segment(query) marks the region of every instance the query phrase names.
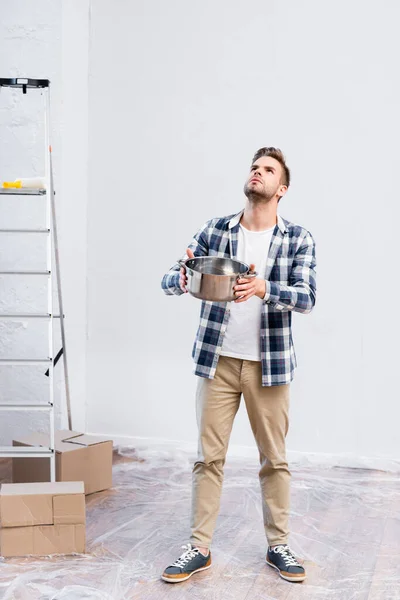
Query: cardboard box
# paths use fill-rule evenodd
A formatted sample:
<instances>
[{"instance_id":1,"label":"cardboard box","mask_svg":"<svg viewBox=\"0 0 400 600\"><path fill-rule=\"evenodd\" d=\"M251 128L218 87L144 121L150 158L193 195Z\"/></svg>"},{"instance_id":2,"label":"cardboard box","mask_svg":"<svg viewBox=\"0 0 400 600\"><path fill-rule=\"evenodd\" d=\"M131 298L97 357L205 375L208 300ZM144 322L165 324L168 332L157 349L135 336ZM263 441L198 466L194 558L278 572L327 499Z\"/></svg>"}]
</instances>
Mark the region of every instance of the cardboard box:
<instances>
[{"instance_id":1,"label":"cardboard box","mask_svg":"<svg viewBox=\"0 0 400 600\"><path fill-rule=\"evenodd\" d=\"M84 485L82 481L75 482L2 484L0 488L0 555L4 557L34 555L85 553L85 504Z\"/></svg>"},{"instance_id":2,"label":"cardboard box","mask_svg":"<svg viewBox=\"0 0 400 600\"><path fill-rule=\"evenodd\" d=\"M56 482L77 481L83 481L86 495L112 487L112 470L113 442L109 438L79 433L72 431L64 430L55 432L56 468ZM28 482L50 482L50 461L48 457L40 458L31 457L27 458L12 458L13 483ZM14 446L40 446L49 447L48 434L34 433L12 441Z\"/></svg>"}]
</instances>

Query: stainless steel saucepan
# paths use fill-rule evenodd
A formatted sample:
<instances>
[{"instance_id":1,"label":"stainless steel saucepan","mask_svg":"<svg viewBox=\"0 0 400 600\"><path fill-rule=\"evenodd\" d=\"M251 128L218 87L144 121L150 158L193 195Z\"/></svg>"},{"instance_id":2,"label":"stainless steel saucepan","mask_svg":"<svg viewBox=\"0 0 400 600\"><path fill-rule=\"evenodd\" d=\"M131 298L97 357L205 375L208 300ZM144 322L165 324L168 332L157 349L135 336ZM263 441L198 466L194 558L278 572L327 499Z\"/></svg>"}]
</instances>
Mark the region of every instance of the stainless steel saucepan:
<instances>
[{"instance_id":1,"label":"stainless steel saucepan","mask_svg":"<svg viewBox=\"0 0 400 600\"><path fill-rule=\"evenodd\" d=\"M231 301L238 299L233 289L239 278L252 278L257 276L256 272L250 270L247 264L238 260L224 257L206 256L178 260L178 263L186 270L187 282L186 288L190 294L196 298L208 301L224 302Z\"/></svg>"}]
</instances>

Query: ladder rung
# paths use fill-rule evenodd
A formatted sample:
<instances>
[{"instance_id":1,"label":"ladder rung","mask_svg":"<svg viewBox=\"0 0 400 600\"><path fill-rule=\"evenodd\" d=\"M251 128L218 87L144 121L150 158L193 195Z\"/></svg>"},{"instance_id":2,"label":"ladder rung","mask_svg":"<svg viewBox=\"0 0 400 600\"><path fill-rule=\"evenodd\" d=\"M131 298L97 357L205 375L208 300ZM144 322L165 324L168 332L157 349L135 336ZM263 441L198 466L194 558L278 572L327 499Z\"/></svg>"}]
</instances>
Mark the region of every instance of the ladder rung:
<instances>
[{"instance_id":1,"label":"ladder rung","mask_svg":"<svg viewBox=\"0 0 400 600\"><path fill-rule=\"evenodd\" d=\"M37 457L49 456L49 457L54 455L54 451L47 447L21 446L0 446L0 457L28 457L32 456Z\"/></svg>"},{"instance_id":2,"label":"ladder rung","mask_svg":"<svg viewBox=\"0 0 400 600\"><path fill-rule=\"evenodd\" d=\"M5 314L7 313L1 314L0 312L0 319L16 319L18 318L23 319L27 318L46 319L50 319L50 314L46 313L40 314Z\"/></svg>"},{"instance_id":3,"label":"ladder rung","mask_svg":"<svg viewBox=\"0 0 400 600\"><path fill-rule=\"evenodd\" d=\"M4 404L0 404L0 410L33 410L46 411L51 410L55 407L54 406L53 404L46 404L48 405L40 404L27 404L21 405L23 404L16 404L6 403Z\"/></svg>"},{"instance_id":4,"label":"ladder rung","mask_svg":"<svg viewBox=\"0 0 400 600\"><path fill-rule=\"evenodd\" d=\"M46 319L50 319L51 315L47 313L39 314L40 313L34 314L30 313L24 314L0 313L0 319L23 319L27 318ZM58 319L62 316L60 315L53 315L53 319ZM65 319L65 315L63 315L64 317Z\"/></svg>"},{"instance_id":5,"label":"ladder rung","mask_svg":"<svg viewBox=\"0 0 400 600\"><path fill-rule=\"evenodd\" d=\"M0 358L0 364L21 365L36 365L47 364L52 362L52 359L8 359Z\"/></svg>"},{"instance_id":6,"label":"ladder rung","mask_svg":"<svg viewBox=\"0 0 400 600\"><path fill-rule=\"evenodd\" d=\"M52 273L51 272L47 270L45 271L0 271L0 275L49 275Z\"/></svg>"},{"instance_id":7,"label":"ladder rung","mask_svg":"<svg viewBox=\"0 0 400 600\"><path fill-rule=\"evenodd\" d=\"M15 88L28 88L26 89L48 88L50 84L50 80L46 79L36 79L19 77L17 78L0 78L0 86Z\"/></svg>"},{"instance_id":8,"label":"ladder rung","mask_svg":"<svg viewBox=\"0 0 400 600\"><path fill-rule=\"evenodd\" d=\"M7 229L0 229L0 233L50 233L50 229L48 228L27 229L14 229L11 228Z\"/></svg>"},{"instance_id":9,"label":"ladder rung","mask_svg":"<svg viewBox=\"0 0 400 600\"><path fill-rule=\"evenodd\" d=\"M40 189L18 188L17 189L13 188L0 188L0 195L44 195L46 194L46 190Z\"/></svg>"}]
</instances>

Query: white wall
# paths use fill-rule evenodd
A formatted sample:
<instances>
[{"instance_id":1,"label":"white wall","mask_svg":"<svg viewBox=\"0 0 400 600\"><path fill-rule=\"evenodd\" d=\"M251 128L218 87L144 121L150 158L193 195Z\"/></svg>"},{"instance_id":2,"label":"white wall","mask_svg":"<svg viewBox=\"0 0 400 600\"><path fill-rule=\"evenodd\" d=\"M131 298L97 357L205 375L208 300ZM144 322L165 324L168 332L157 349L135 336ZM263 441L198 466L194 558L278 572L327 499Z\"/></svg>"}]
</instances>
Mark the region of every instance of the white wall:
<instances>
[{"instance_id":1,"label":"white wall","mask_svg":"<svg viewBox=\"0 0 400 600\"><path fill-rule=\"evenodd\" d=\"M73 430L86 431L86 407L87 403L86 380L87 304L87 215L88 181L88 100L89 78L89 36L90 0L62 0L62 63L59 75L62 85L62 157L60 183L61 191L61 210L60 218L62 239L60 245L64 309L66 316L66 329L71 401L72 424Z\"/></svg>"},{"instance_id":2,"label":"white wall","mask_svg":"<svg viewBox=\"0 0 400 600\"><path fill-rule=\"evenodd\" d=\"M280 207L281 215L310 229L317 240L319 301L312 315L294 315L294 338L299 365L292 388L292 411L289 449L301 451L399 457L398 421L400 417L397 374L399 325L394 288L397 272L396 228L399 215L395 173L399 160L399 85L397 76L399 4L388 1L378 8L375 2L264 1L243 2L140 2L93 0L90 39L88 262L88 430L123 436L139 436L192 441L196 437L191 352L200 304L189 296L165 297L160 288L161 276L184 251L193 234L206 219L240 210L244 202L242 188L253 152L264 144L282 147L293 173L293 185ZM232 444L254 444L245 414L242 410L235 425Z\"/></svg>"},{"instance_id":3,"label":"white wall","mask_svg":"<svg viewBox=\"0 0 400 600\"><path fill-rule=\"evenodd\" d=\"M74 428L124 437L149 437L192 442L196 437L191 351L201 304L191 297L165 297L160 288L161 276L185 249L195 231L206 219L234 212L243 206L242 187L253 152L262 145L278 145L285 151L293 176L293 186L281 204L281 215L310 229L317 240L319 298L312 315L294 315L294 338L299 365L292 388L290 450L399 458L397 368L399 325L395 301L397 254L395 229L399 215L395 180L399 154L399 91L397 73L399 5L388 1L378 8L371 2L264 1L226 3L147 0L143 2L19 0L3 4L0 31L0 76L35 75L52 79L54 144ZM40 136L37 107L21 109L20 100L0 94L0 177L4 179L39 169ZM26 328L6 329L1 325L0 351L37 350L40 333ZM41 376L8 374L0 383L3 399L32 397ZM40 258L41 249L3 242L1 257L9 266ZM252 436L243 409L238 416L231 443L252 446ZM41 216L25 203L17 214L31 227ZM1 309L20 296L21 290L5 288L1 281ZM7 443L14 433L7 419L0 422L0 443ZM43 428L41 420L19 420L17 430ZM65 424L60 368L58 425ZM9 203L1 218L15 216ZM25 305L33 309L33 295L27 295Z\"/></svg>"}]
</instances>

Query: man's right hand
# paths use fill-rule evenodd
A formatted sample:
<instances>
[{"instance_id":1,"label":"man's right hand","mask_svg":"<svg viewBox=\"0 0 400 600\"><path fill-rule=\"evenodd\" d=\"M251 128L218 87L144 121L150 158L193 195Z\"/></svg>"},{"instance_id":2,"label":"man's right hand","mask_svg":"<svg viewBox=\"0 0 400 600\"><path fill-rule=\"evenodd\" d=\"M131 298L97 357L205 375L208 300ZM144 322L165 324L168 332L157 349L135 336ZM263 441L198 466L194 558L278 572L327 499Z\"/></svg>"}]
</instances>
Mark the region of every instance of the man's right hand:
<instances>
[{"instance_id":1,"label":"man's right hand","mask_svg":"<svg viewBox=\"0 0 400 600\"><path fill-rule=\"evenodd\" d=\"M186 289L187 281L186 270L183 266L180 269L180 278L179 280L180 286L183 292L187 293L189 291ZM194 258L194 255L191 249L187 248L186 253L188 256L188 258Z\"/></svg>"}]
</instances>

